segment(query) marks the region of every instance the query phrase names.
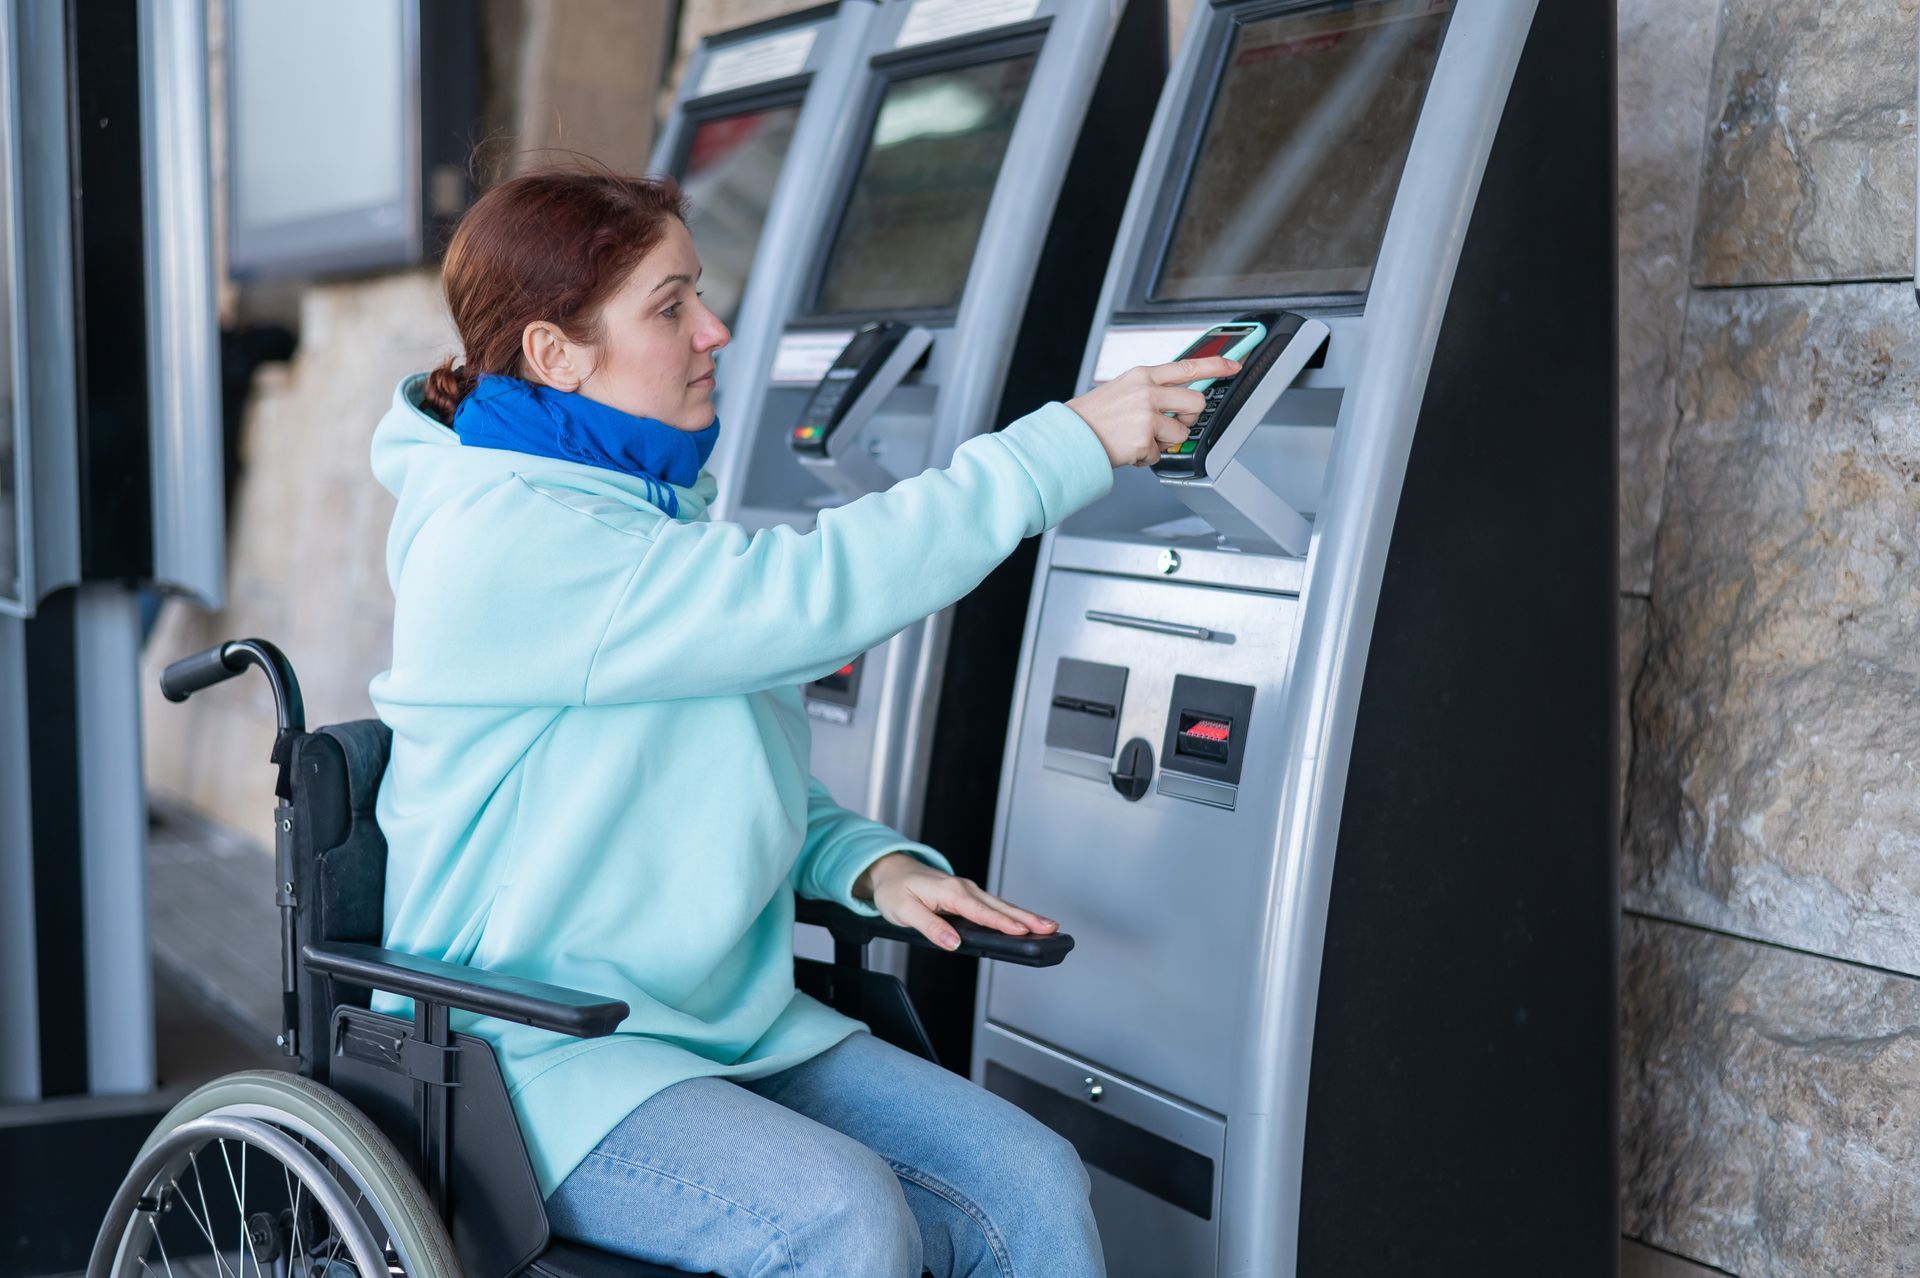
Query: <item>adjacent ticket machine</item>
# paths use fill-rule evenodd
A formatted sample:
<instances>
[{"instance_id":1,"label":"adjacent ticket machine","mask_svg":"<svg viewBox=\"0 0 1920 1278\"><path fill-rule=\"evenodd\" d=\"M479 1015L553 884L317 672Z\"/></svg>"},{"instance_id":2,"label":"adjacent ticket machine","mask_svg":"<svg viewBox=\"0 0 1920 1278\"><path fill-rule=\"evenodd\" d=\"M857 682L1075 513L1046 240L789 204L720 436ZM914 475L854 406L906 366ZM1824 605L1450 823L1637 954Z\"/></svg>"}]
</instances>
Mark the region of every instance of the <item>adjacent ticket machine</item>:
<instances>
[{"instance_id":1,"label":"adjacent ticket machine","mask_svg":"<svg viewBox=\"0 0 1920 1278\"><path fill-rule=\"evenodd\" d=\"M780 330L790 262L812 239L822 206L831 198L822 172L843 144L867 30L879 10L878 0L843 0L707 37L696 50L685 70L678 96L655 147L651 171L671 173L680 183L692 207L690 226L702 264L704 300L733 331L732 342L716 358L716 402L724 428L713 465L722 474L744 431L733 428L730 407L742 399L739 382L762 374ZM764 248L766 267L754 270Z\"/></svg>"},{"instance_id":2,"label":"adjacent ticket machine","mask_svg":"<svg viewBox=\"0 0 1920 1278\"><path fill-rule=\"evenodd\" d=\"M721 460L719 512L752 528L812 526L821 511L948 461L959 443L1072 391L1079 350L1147 123L1164 65L1165 15L1160 0L894 0L873 15L851 80L854 104L831 159L808 161L828 189L811 243L776 260L765 246L766 288L784 290L777 342L764 354L737 351L721 414L736 449ZM963 872L981 877L1030 559L1014 561L963 605L915 626L805 690L813 721L812 768L841 803L938 844ZM956 989L921 991L924 1008L969 1004L971 975ZM942 1044L960 1064L969 1018L962 1009L951 1040Z\"/></svg>"},{"instance_id":3,"label":"adjacent ticket machine","mask_svg":"<svg viewBox=\"0 0 1920 1278\"><path fill-rule=\"evenodd\" d=\"M138 583L149 583L217 606L225 588L218 350L212 264L205 3L0 3L0 387L0 943L0 1104L61 1096L147 1093L154 1085L153 1008L145 884L146 804L141 752Z\"/></svg>"},{"instance_id":4,"label":"adjacent ticket machine","mask_svg":"<svg viewBox=\"0 0 1920 1278\"><path fill-rule=\"evenodd\" d=\"M993 841L992 889L1060 917L1079 941L1072 961L1036 980L1017 970L982 972L973 1077L1073 1138L1090 1167L1109 1271L1116 1277L1615 1272L1615 429L1612 18L1605 6L1502 0L1351 0L1339 3L1198 3L1136 177L1080 373L1083 386L1205 343L1252 342L1241 376L1215 385L1194 437L1044 538L1029 606Z\"/></svg>"}]
</instances>

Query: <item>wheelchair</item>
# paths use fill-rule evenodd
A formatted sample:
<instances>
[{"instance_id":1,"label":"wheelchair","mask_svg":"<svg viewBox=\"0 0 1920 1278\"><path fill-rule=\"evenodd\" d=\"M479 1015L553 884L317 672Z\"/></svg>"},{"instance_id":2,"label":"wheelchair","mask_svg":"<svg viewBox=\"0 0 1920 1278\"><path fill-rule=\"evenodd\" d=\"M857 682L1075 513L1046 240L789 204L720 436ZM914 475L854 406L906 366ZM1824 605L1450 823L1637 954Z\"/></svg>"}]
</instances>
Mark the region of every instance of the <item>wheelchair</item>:
<instances>
[{"instance_id":1,"label":"wheelchair","mask_svg":"<svg viewBox=\"0 0 1920 1278\"><path fill-rule=\"evenodd\" d=\"M467 1011L588 1039L614 1033L630 1011L626 1003L585 992L381 948L386 842L374 819L375 795L390 752L391 732L376 720L306 730L299 686L287 658L269 641L228 641L166 667L161 690L172 702L258 667L270 685L277 713L274 843L283 999L280 1047L297 1071L254 1070L224 1076L194 1091L160 1120L112 1200L89 1261L88 1278L165 1273L306 1278L405 1274L413 1278L687 1278L682 1272L554 1239L499 1067L485 1040L449 1029L451 1011ZM798 917L829 930L834 960L796 959L796 985L898 1046L935 1059L923 1027L899 979L866 966L866 944L877 937L935 948L918 934L825 902L800 899ZM950 918L963 940L957 953L1032 966L1057 965L1074 945L1070 936L1013 937ZM369 1010L374 989L413 999L411 1020Z\"/></svg>"}]
</instances>

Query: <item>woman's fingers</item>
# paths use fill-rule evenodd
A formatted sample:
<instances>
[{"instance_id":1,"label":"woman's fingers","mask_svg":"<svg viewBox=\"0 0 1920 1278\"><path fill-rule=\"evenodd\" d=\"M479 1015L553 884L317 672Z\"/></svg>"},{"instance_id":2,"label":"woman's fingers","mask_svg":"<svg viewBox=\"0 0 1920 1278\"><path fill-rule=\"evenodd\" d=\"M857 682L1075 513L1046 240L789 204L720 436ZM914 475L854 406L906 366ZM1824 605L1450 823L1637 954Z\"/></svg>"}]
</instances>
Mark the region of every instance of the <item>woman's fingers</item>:
<instances>
[{"instance_id":1,"label":"woman's fingers","mask_svg":"<svg viewBox=\"0 0 1920 1278\"><path fill-rule=\"evenodd\" d=\"M1024 922L1000 911L984 900L979 899L974 894L964 893L954 893L948 901L943 902L943 908L972 922L1005 933L1016 935L1025 935L1031 930Z\"/></svg>"},{"instance_id":2,"label":"woman's fingers","mask_svg":"<svg viewBox=\"0 0 1920 1278\"><path fill-rule=\"evenodd\" d=\"M1223 357L1216 356L1198 359L1183 359L1145 369L1149 380L1161 386L1177 385L1207 378L1224 378L1236 374L1241 368L1240 362Z\"/></svg>"},{"instance_id":3,"label":"woman's fingers","mask_svg":"<svg viewBox=\"0 0 1920 1278\"><path fill-rule=\"evenodd\" d=\"M890 920L900 926L913 928L941 948L950 950L956 948L960 942L959 934L931 908L918 899L910 898L895 904L896 917Z\"/></svg>"},{"instance_id":4,"label":"woman's fingers","mask_svg":"<svg viewBox=\"0 0 1920 1278\"><path fill-rule=\"evenodd\" d=\"M1025 926L1029 931L1050 932L1058 929L1057 922L1007 902L969 882L970 891L981 901Z\"/></svg>"},{"instance_id":5,"label":"woman's fingers","mask_svg":"<svg viewBox=\"0 0 1920 1278\"><path fill-rule=\"evenodd\" d=\"M1193 419L1205 408L1206 398L1202 392L1192 390L1183 385L1163 387L1156 386L1149 391L1149 403L1154 408L1181 418Z\"/></svg>"}]
</instances>

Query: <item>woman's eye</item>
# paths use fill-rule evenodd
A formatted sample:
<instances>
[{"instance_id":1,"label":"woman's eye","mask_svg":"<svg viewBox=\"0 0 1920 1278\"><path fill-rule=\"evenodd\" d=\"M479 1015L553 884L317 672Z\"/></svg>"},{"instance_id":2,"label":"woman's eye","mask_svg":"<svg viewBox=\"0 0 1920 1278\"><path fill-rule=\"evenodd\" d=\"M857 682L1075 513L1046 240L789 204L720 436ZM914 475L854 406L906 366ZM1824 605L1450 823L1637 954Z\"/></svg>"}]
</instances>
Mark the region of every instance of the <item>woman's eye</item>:
<instances>
[{"instance_id":1,"label":"woman's eye","mask_svg":"<svg viewBox=\"0 0 1920 1278\"><path fill-rule=\"evenodd\" d=\"M676 303L664 309L661 313L662 317L670 320L677 319L680 308L680 304Z\"/></svg>"}]
</instances>

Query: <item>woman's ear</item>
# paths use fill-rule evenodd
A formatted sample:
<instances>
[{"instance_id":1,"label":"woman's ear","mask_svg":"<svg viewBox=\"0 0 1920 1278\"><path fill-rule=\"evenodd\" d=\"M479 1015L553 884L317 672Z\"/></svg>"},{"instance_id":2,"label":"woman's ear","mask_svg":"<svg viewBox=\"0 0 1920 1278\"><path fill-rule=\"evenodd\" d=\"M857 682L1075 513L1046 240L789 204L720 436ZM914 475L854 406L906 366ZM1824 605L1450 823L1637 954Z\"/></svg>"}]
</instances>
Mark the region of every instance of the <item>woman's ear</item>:
<instances>
[{"instance_id":1,"label":"woman's ear","mask_svg":"<svg viewBox=\"0 0 1920 1278\"><path fill-rule=\"evenodd\" d=\"M549 321L535 321L526 325L522 335L522 359L530 380L563 391L577 391L591 370L581 367L584 353Z\"/></svg>"}]
</instances>

